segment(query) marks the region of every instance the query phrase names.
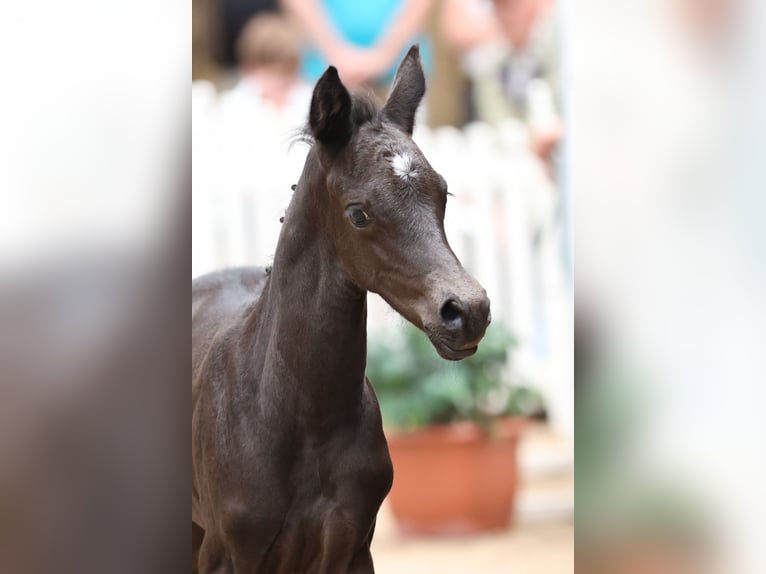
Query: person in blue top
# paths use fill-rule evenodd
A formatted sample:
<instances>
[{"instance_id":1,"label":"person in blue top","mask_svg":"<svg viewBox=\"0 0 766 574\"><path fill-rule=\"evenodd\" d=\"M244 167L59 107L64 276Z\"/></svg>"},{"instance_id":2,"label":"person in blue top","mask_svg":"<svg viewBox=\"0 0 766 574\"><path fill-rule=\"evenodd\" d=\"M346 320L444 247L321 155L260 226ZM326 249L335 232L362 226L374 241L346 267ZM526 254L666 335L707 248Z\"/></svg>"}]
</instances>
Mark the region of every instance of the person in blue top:
<instances>
[{"instance_id":1,"label":"person in blue top","mask_svg":"<svg viewBox=\"0 0 766 574\"><path fill-rule=\"evenodd\" d=\"M427 67L429 60L429 46L421 34L432 5L432 0L282 0L283 6L295 19L307 38L309 44L304 54L302 70L306 79L313 82L324 72L328 65L336 66L344 83L349 87L387 83L392 79L397 65L412 43L421 42L421 57Z\"/></svg>"}]
</instances>

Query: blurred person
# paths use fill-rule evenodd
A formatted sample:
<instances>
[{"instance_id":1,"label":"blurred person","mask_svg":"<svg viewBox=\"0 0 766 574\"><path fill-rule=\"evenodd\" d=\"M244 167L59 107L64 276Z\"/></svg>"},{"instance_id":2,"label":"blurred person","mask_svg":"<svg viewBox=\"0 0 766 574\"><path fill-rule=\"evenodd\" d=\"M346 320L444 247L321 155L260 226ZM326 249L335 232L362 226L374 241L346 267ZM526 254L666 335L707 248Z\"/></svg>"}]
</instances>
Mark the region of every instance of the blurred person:
<instances>
[{"instance_id":1,"label":"blurred person","mask_svg":"<svg viewBox=\"0 0 766 574\"><path fill-rule=\"evenodd\" d=\"M475 119L496 125L507 118L516 118L524 122L529 130L533 150L543 161L548 161L562 135L562 124L559 116L558 49L553 0L449 0L445 3L441 23L446 40L462 57L463 67L471 81L471 108Z\"/></svg>"},{"instance_id":2,"label":"blurred person","mask_svg":"<svg viewBox=\"0 0 766 574\"><path fill-rule=\"evenodd\" d=\"M214 60L220 65L228 69L234 69L239 62L238 57L238 40L246 26L251 19L259 15L268 14L278 14L280 11L279 0L208 0L206 14L208 22L208 32L211 42L210 49Z\"/></svg>"},{"instance_id":3,"label":"blurred person","mask_svg":"<svg viewBox=\"0 0 766 574\"><path fill-rule=\"evenodd\" d=\"M289 196L283 197L277 190L287 191L306 155L302 146L289 147L291 137L303 127L307 119L311 99L312 87L301 80L299 72L300 58L300 38L292 25L283 15L265 14L254 17L246 26L237 42L240 78L233 88L220 93L206 120L204 114L198 125L203 126L210 119L209 132L198 139L199 145L210 150L209 163L195 159L195 169L208 174L215 182L209 193L195 193L194 213L211 213L212 228L229 229L228 233L237 233L242 240L243 252L231 255L238 264L265 259L273 254L273 245L269 247L279 234L279 217ZM226 219L225 214L232 204L241 205L258 205L257 209L239 208L243 216L233 221Z\"/></svg>"},{"instance_id":4,"label":"blurred person","mask_svg":"<svg viewBox=\"0 0 766 574\"><path fill-rule=\"evenodd\" d=\"M355 0L282 0L286 10L293 15L305 33L308 44L303 65L303 72L307 80L313 82L321 75L329 64L337 67L344 83L351 88L367 85L381 89L380 84L390 82L394 75L396 65L412 43L420 42L421 58L427 68L430 59L428 42L420 35L431 8L432 0L369 0L362 2Z\"/></svg>"},{"instance_id":5,"label":"blurred person","mask_svg":"<svg viewBox=\"0 0 766 574\"><path fill-rule=\"evenodd\" d=\"M440 16L440 22L445 38L452 48L464 54L490 41L500 41L502 37L502 31L498 20L494 14L491 0L444 0Z\"/></svg>"},{"instance_id":6,"label":"blurred person","mask_svg":"<svg viewBox=\"0 0 766 574\"><path fill-rule=\"evenodd\" d=\"M310 87L302 82L299 75L300 49L298 37L294 29L282 16L275 14L265 14L250 18L237 41L237 56L241 79L233 91L236 96L240 96L254 106L264 108L271 114L293 116L292 120L300 123L307 110L310 97Z\"/></svg>"}]
</instances>

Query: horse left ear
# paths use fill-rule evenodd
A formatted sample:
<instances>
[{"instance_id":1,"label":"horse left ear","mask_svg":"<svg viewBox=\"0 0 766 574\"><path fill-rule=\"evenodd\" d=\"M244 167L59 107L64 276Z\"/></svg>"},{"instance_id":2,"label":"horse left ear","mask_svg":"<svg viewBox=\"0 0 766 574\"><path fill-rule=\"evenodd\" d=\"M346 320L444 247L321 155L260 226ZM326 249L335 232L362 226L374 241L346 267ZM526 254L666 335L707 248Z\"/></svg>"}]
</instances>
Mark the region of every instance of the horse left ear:
<instances>
[{"instance_id":1,"label":"horse left ear","mask_svg":"<svg viewBox=\"0 0 766 574\"><path fill-rule=\"evenodd\" d=\"M317 141L329 147L338 148L346 144L352 136L351 107L352 107L350 94L342 83L334 66L330 66L319 79L313 91L309 115L309 124L312 134Z\"/></svg>"},{"instance_id":2,"label":"horse left ear","mask_svg":"<svg viewBox=\"0 0 766 574\"><path fill-rule=\"evenodd\" d=\"M425 92L425 78L419 52L419 47L416 43L410 49L398 69L387 101L383 108L384 115L392 122L397 125L410 135L413 131L415 114Z\"/></svg>"}]
</instances>

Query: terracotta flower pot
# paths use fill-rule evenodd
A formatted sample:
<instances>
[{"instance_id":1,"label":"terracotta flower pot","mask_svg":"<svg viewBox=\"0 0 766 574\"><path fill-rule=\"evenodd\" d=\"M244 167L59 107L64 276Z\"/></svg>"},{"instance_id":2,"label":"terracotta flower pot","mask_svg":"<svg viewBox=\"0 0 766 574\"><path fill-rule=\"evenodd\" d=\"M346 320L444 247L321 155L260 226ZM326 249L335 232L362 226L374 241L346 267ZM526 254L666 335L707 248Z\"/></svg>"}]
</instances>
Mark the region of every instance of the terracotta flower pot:
<instances>
[{"instance_id":1,"label":"terracotta flower pot","mask_svg":"<svg viewBox=\"0 0 766 574\"><path fill-rule=\"evenodd\" d=\"M389 435L388 442L394 466L394 482L389 498L393 513L402 532L411 535L464 534L508 528L511 524L514 496L517 484L517 445L526 420L518 417L498 420L493 437L487 436L475 423L465 422L430 427L405 435Z\"/></svg>"}]
</instances>

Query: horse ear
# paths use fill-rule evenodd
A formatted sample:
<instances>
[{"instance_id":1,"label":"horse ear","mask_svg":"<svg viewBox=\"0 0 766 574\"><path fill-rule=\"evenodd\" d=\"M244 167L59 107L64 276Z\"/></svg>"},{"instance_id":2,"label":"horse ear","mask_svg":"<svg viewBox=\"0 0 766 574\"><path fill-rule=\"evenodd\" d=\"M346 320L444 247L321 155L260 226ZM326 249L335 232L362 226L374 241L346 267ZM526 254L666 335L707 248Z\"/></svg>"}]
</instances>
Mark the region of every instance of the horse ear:
<instances>
[{"instance_id":1,"label":"horse ear","mask_svg":"<svg viewBox=\"0 0 766 574\"><path fill-rule=\"evenodd\" d=\"M415 114L425 92L425 78L419 52L419 47L416 43L410 49L398 69L387 101L383 108L383 112L387 118L411 135L414 127Z\"/></svg>"},{"instance_id":2,"label":"horse ear","mask_svg":"<svg viewBox=\"0 0 766 574\"><path fill-rule=\"evenodd\" d=\"M351 110L351 99L349 93L342 83L334 66L330 66L319 79L314 89L312 96L309 117L309 124L312 134L317 141L331 147L340 147L350 140L352 133Z\"/></svg>"}]
</instances>

